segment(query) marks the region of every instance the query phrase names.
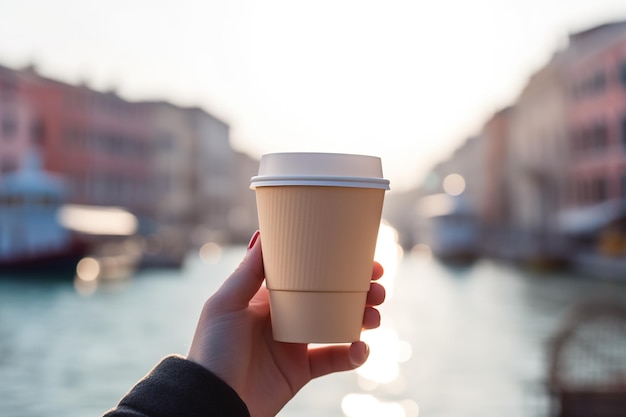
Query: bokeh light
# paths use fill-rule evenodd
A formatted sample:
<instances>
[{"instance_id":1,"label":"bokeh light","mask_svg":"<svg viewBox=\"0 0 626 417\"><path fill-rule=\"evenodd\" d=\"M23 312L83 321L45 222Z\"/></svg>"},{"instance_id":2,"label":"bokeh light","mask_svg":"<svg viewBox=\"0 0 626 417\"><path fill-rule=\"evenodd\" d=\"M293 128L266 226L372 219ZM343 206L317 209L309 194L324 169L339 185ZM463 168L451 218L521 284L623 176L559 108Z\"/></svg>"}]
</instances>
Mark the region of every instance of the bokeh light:
<instances>
[{"instance_id":1,"label":"bokeh light","mask_svg":"<svg viewBox=\"0 0 626 417\"><path fill-rule=\"evenodd\" d=\"M457 196L463 193L466 188L466 184L465 180L461 175L454 173L446 176L443 182L443 187L446 194L453 196Z\"/></svg>"},{"instance_id":2,"label":"bokeh light","mask_svg":"<svg viewBox=\"0 0 626 417\"><path fill-rule=\"evenodd\" d=\"M214 242L208 242L203 244L199 250L199 256L203 263L208 264L213 264L218 262L221 258L223 252L222 247L218 244Z\"/></svg>"},{"instance_id":3,"label":"bokeh light","mask_svg":"<svg viewBox=\"0 0 626 417\"><path fill-rule=\"evenodd\" d=\"M101 267L99 262L95 259L91 257L87 257L80 260L77 265L76 270L77 276L80 280L85 281L95 281L99 276L101 271Z\"/></svg>"}]
</instances>

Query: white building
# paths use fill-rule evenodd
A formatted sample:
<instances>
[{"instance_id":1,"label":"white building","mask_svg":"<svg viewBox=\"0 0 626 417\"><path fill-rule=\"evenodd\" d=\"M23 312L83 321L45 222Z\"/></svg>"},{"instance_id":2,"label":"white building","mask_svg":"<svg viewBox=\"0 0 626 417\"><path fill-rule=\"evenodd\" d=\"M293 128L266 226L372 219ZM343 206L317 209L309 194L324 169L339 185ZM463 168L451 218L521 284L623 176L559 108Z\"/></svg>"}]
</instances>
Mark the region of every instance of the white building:
<instances>
[{"instance_id":1,"label":"white building","mask_svg":"<svg viewBox=\"0 0 626 417\"><path fill-rule=\"evenodd\" d=\"M203 110L198 108L186 110L195 136L194 147L194 177L195 187L194 210L196 218L196 223L212 233L216 239L229 239L229 214L233 205L236 188L235 182L237 165L235 152L231 146L229 135L229 126L225 123Z\"/></svg>"},{"instance_id":2,"label":"white building","mask_svg":"<svg viewBox=\"0 0 626 417\"><path fill-rule=\"evenodd\" d=\"M507 156L508 165L507 182L510 187L510 214L519 254L525 257L542 257L559 256L560 246L560 236L557 219L559 210L565 201L566 179L566 169L568 161L567 126L567 94L563 72L563 57L557 53L548 64L532 76L519 97L510 118L510 132Z\"/></svg>"}]
</instances>

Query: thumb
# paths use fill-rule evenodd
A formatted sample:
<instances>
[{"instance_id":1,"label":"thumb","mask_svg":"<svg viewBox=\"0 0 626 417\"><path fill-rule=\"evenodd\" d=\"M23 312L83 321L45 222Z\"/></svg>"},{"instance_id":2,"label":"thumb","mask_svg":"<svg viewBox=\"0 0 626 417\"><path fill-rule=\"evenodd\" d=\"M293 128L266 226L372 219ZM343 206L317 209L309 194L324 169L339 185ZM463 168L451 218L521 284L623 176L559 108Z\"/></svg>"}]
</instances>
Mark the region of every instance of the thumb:
<instances>
[{"instance_id":1,"label":"thumb","mask_svg":"<svg viewBox=\"0 0 626 417\"><path fill-rule=\"evenodd\" d=\"M315 378L333 373L355 369L362 365L367 359L369 355L369 346L360 340L349 345L334 345L326 346L309 350L309 366L311 374L311 378Z\"/></svg>"},{"instance_id":2,"label":"thumb","mask_svg":"<svg viewBox=\"0 0 626 417\"><path fill-rule=\"evenodd\" d=\"M228 310L238 310L247 307L249 302L259 289L264 279L264 271L259 230L256 231L250 241L247 252L243 260L238 267L224 282L220 288L214 295L214 299L218 299L220 304Z\"/></svg>"}]
</instances>

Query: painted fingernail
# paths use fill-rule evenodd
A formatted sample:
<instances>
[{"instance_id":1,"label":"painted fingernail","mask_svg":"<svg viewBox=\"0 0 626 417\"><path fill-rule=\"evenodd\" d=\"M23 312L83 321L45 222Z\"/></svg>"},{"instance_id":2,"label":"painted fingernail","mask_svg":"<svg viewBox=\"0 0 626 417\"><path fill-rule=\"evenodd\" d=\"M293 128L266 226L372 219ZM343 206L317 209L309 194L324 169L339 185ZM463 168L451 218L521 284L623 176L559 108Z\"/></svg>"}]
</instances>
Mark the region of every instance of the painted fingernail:
<instances>
[{"instance_id":1,"label":"painted fingernail","mask_svg":"<svg viewBox=\"0 0 626 417\"><path fill-rule=\"evenodd\" d=\"M247 248L249 250L254 246L260 234L259 230L255 231L255 232L251 238Z\"/></svg>"}]
</instances>

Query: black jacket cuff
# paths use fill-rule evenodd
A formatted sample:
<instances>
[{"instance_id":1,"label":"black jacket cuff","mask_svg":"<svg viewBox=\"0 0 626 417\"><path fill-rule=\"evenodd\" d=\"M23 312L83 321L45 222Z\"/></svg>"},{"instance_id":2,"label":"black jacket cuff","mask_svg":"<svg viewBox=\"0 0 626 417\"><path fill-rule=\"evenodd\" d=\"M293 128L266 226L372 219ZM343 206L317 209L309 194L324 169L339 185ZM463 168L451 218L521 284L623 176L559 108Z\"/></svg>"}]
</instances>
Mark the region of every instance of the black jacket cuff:
<instances>
[{"instance_id":1,"label":"black jacket cuff","mask_svg":"<svg viewBox=\"0 0 626 417\"><path fill-rule=\"evenodd\" d=\"M250 417L249 413L245 404L234 390L218 377L203 367L179 356L169 356L164 359L124 397L116 408L108 412L104 417L194 417L198 416L209 417Z\"/></svg>"}]
</instances>

